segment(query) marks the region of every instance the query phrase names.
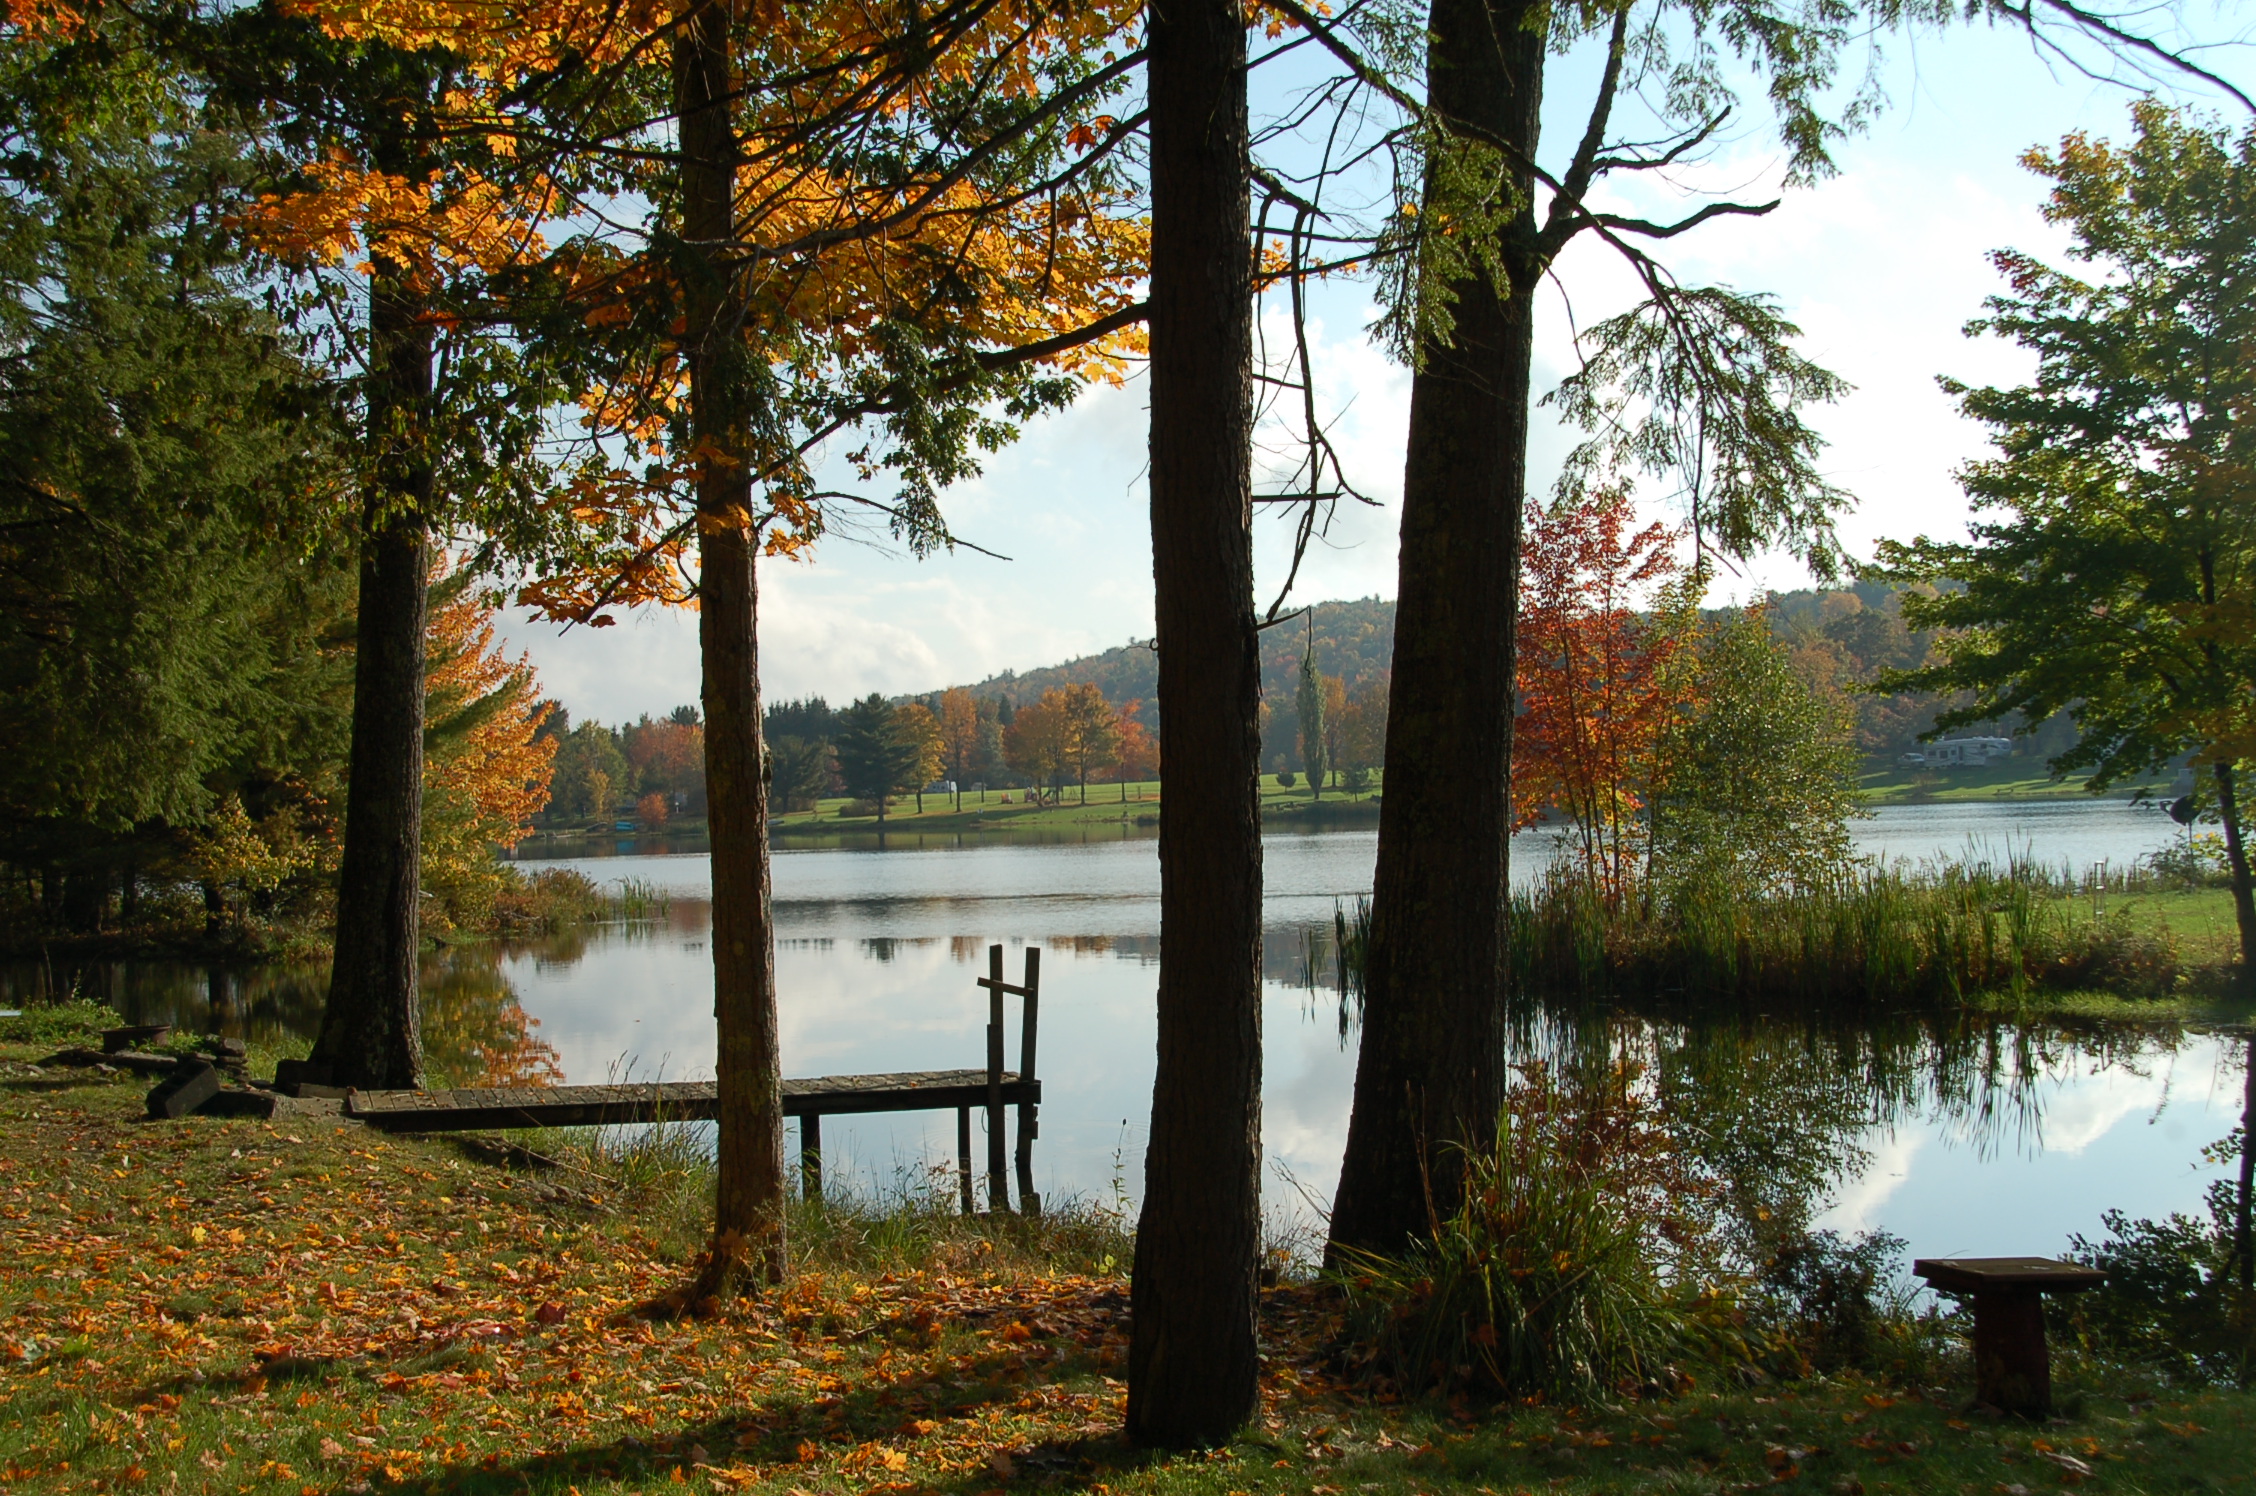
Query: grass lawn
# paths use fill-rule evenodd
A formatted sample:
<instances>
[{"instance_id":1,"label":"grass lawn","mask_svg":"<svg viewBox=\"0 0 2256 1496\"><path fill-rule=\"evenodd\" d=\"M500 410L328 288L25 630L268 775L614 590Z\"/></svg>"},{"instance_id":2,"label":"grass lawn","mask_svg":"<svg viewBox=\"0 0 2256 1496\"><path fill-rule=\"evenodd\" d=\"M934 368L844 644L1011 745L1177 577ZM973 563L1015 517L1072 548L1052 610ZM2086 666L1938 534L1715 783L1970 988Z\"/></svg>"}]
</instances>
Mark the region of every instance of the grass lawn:
<instances>
[{"instance_id":1,"label":"grass lawn","mask_svg":"<svg viewBox=\"0 0 2256 1496\"><path fill-rule=\"evenodd\" d=\"M1067 786L1059 805L1031 804L1022 790L989 790L984 797L966 792L959 812L954 798L927 794L921 814L914 796L898 797L888 808L885 824L887 831L918 832L1057 830L1105 825L1156 826L1160 811L1161 785L1156 782L1089 785L1085 804L1077 787ZM1338 818L1356 824L1375 823L1379 785L1355 795L1342 788L1327 788L1319 803L1302 782L1287 790L1270 774L1260 780L1263 820L1273 826L1301 820L1315 822ZM853 802L840 797L821 801L816 810L777 815L773 823L778 834L868 833L879 828L875 815L843 815Z\"/></svg>"},{"instance_id":2,"label":"grass lawn","mask_svg":"<svg viewBox=\"0 0 2256 1496\"><path fill-rule=\"evenodd\" d=\"M1084 804L1079 788L1068 785L1058 805L1033 804L1023 790L988 790L984 797L967 791L958 810L954 796L926 795L921 812L914 796L898 796L888 807L883 829L888 833L1046 832L1085 831L1100 827L1156 829L1161 807L1161 783L1151 782L1090 784ZM1312 797L1304 781L1285 789L1274 775L1263 775L1260 785L1262 815L1268 826L1376 825L1380 787L1377 775L1366 790L1353 794L1341 786L1327 787L1320 802ZM854 802L842 796L822 799L815 810L775 814L771 823L775 834L796 839L836 835L867 836L881 829L875 814L847 814ZM695 841L708 833L703 818L684 818L646 833L617 831L611 822L543 826L537 837L612 839L647 834Z\"/></svg>"},{"instance_id":3,"label":"grass lawn","mask_svg":"<svg viewBox=\"0 0 2256 1496\"><path fill-rule=\"evenodd\" d=\"M335 1120L145 1122L139 1079L36 1070L22 1021L0 1020L0 1483L13 1496L68 1492L356 1493L374 1491L597 1493L980 1493L1026 1489L1195 1496L1657 1492L1991 1493L2245 1491L2256 1464L2256 1398L2166 1391L2128 1375L2060 1368L2064 1421L2040 1429L1963 1413L1963 1387L1899 1387L1854 1378L1695 1389L1665 1400L1578 1408L1393 1401L1338 1378L1326 1351L1336 1323L1320 1290L1291 1285L1265 1293L1263 1408L1258 1425L1229 1448L1203 1455L1147 1456L1121 1443L1127 1283L1082 1234L931 1216L921 1231L887 1239L849 1218L815 1221L813 1259L788 1292L708 1319L658 1325L619 1314L680 1281L681 1224L648 1207L634 1178L583 1171L505 1172L443 1142L384 1137Z\"/></svg>"},{"instance_id":4,"label":"grass lawn","mask_svg":"<svg viewBox=\"0 0 2256 1496\"><path fill-rule=\"evenodd\" d=\"M2179 951L2189 964L2218 964L2233 961L2238 955L2238 934L2230 889L2219 887L2177 892L2149 892L2108 896L2104 907L2110 912L2122 910L2135 922L2155 924L2168 931L2178 943Z\"/></svg>"},{"instance_id":5,"label":"grass lawn","mask_svg":"<svg viewBox=\"0 0 2256 1496\"><path fill-rule=\"evenodd\" d=\"M2080 779L2053 779L2037 759L2011 759L1989 765L1922 769L1897 764L1862 774L1858 791L1865 800L1874 804L2031 799L2071 800L2090 797ZM2128 798L2138 787L2124 786L2110 793L2110 798ZM2162 786L2149 787L2158 794Z\"/></svg>"}]
</instances>

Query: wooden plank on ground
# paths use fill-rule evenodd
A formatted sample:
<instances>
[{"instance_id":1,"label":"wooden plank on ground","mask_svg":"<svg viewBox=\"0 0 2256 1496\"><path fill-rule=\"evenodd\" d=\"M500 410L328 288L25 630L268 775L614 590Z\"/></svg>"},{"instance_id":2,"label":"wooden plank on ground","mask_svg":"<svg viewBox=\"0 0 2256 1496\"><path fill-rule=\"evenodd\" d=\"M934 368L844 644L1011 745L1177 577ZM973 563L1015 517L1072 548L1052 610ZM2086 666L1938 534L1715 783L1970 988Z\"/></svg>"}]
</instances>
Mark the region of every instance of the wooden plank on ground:
<instances>
[{"instance_id":1,"label":"wooden plank on ground","mask_svg":"<svg viewBox=\"0 0 2256 1496\"><path fill-rule=\"evenodd\" d=\"M346 1100L346 1114L385 1130L427 1132L711 1120L717 1113L716 1085L708 1081L596 1086L477 1088L448 1091L354 1091ZM796 1117L948 1109L987 1102L989 1076L983 1069L784 1079L781 1086L785 1116ZM1015 1072L1003 1076L1007 1102L1039 1102L1040 1082L1021 1082Z\"/></svg>"}]
</instances>

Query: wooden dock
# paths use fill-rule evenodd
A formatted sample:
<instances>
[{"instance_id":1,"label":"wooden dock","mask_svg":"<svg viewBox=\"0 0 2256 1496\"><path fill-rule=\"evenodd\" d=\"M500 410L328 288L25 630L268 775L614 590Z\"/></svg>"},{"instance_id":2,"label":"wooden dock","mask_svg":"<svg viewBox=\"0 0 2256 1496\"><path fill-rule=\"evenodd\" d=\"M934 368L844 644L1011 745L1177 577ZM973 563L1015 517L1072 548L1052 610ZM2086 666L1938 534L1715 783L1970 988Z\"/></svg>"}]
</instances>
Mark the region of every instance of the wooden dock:
<instances>
[{"instance_id":1,"label":"wooden dock","mask_svg":"<svg viewBox=\"0 0 2256 1496\"><path fill-rule=\"evenodd\" d=\"M354 1091L345 1099L345 1113L386 1131L437 1132L491 1129L620 1125L714 1120L718 1112L715 1082L694 1082L540 1087ZM783 1079L783 1113L793 1117L984 1107L989 1099L989 1074L981 1069ZM1015 1071L1001 1076L1005 1104L1039 1103L1040 1081L1022 1081Z\"/></svg>"},{"instance_id":2,"label":"wooden dock","mask_svg":"<svg viewBox=\"0 0 2256 1496\"><path fill-rule=\"evenodd\" d=\"M953 1109L957 1114L957 1156L962 1207L969 1214L975 1207L971 1154L971 1112L988 1113L988 1178L991 1209L1010 1210L1004 1108L1017 1108L1016 1173L1022 1207L1031 1214L1041 1207L1032 1183L1032 1143L1037 1134L1041 1084L1033 1074L1037 1041L1040 951L1027 949L1025 977L1018 985L1003 981L1001 946L989 950L989 975L976 983L989 994L986 1068L783 1079L781 1085L784 1115L800 1121L802 1188L811 1197L821 1193L820 1119L824 1116ZM352 1091L344 1099L344 1113L379 1130L420 1133L522 1128L630 1125L714 1120L719 1109L715 1081L620 1085ZM1021 1071L1004 1071L1004 995L1022 997Z\"/></svg>"}]
</instances>

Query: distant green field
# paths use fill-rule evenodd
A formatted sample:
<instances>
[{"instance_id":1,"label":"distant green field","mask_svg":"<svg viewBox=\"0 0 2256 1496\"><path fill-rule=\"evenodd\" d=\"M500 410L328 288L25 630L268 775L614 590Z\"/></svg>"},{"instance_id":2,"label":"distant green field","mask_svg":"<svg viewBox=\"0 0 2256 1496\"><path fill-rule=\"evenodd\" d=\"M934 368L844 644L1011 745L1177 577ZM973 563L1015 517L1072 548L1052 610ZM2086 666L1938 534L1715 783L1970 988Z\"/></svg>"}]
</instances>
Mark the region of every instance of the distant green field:
<instances>
[{"instance_id":1,"label":"distant green field","mask_svg":"<svg viewBox=\"0 0 2256 1496\"><path fill-rule=\"evenodd\" d=\"M963 794L960 812L953 797L927 794L920 814L915 796L899 796L886 811L886 828L907 831L1005 831L1062 829L1103 824L1156 825L1160 809L1161 784L1154 782L1089 785L1085 804L1076 788L1068 787L1058 805L1031 804L1026 791L1013 789ZM1270 824L1297 819L1367 821L1375 816L1378 786L1353 796L1343 788L1327 788L1319 804L1303 783L1288 790L1278 785L1275 775L1264 775L1261 782L1262 814ZM821 801L816 809L776 816L774 824L778 833L795 834L876 830L875 814L844 815L853 802L841 797Z\"/></svg>"},{"instance_id":2,"label":"distant green field","mask_svg":"<svg viewBox=\"0 0 2256 1496\"><path fill-rule=\"evenodd\" d=\"M1860 781L1860 793L1868 802L1905 803L2026 799L2073 799L2090 797L2080 778L2057 779L2049 776L2040 760L2012 759L1976 767L1922 768L1895 764L1863 774ZM2129 798L2139 787L2126 785L2107 791L2107 798ZM2166 786L2148 786L2149 793L2160 793Z\"/></svg>"}]
</instances>

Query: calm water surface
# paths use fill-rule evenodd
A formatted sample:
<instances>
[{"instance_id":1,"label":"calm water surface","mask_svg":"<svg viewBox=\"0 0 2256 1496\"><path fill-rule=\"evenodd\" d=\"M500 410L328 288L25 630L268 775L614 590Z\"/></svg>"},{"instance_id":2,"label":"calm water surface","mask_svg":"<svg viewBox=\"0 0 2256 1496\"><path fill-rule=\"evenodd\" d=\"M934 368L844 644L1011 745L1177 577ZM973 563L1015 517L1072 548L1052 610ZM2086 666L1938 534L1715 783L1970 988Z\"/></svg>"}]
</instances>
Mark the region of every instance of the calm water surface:
<instances>
[{"instance_id":1,"label":"calm water surface","mask_svg":"<svg viewBox=\"0 0 2256 1496\"><path fill-rule=\"evenodd\" d=\"M1741 1126L1805 1134L1822 1114L1831 1178L1823 1225L1894 1230L1916 1254L2056 1252L2074 1232L2097 1236L2104 1208L2151 1216L2195 1207L2212 1177L2199 1150L2237 1125L2241 1082L2238 1046L2173 1027L2082 1032L1967 1024L1821 1033L1794 1023L1730 1025L1710 1031L1636 1024L1614 1036L1657 1060L1661 1075L1721 1075L1758 1103ZM1137 1194L1152 1075L1158 922L1156 842L1146 838L1035 846L921 838L908 850L778 850L774 860L781 1036L788 1075L969 1067L982 1062L986 947L1001 943L1014 981L1029 947L1043 950L1041 1064L1046 1096L1035 1176L1045 1194ZM545 1069L568 1080L709 1077L713 1052L707 858L636 852L567 861L605 883L635 878L672 895L664 918L527 946L464 948L440 954L427 972L427 1029L442 1067ZM1342 1046L1328 972L1307 970L1305 931L1329 924L1336 902L1370 890L1373 831L1265 837L1264 1143L1271 1209L1305 1217L1304 1198L1329 1198L1344 1138L1354 1059ZM2117 801L2056 804L1890 807L1858 829L1865 850L1895 860L2019 854L2073 867L2127 863L2178 834L2157 812ZM952 1114L829 1119L824 1135L829 1168L873 1186L913 1177L953 1153ZM127 1013L205 1021L213 986L204 972L144 963L87 973ZM218 977L232 1024L309 1030L320 1004L320 973ZM1520 839L1516 872L1539 870L1550 850L1541 836Z\"/></svg>"}]
</instances>

